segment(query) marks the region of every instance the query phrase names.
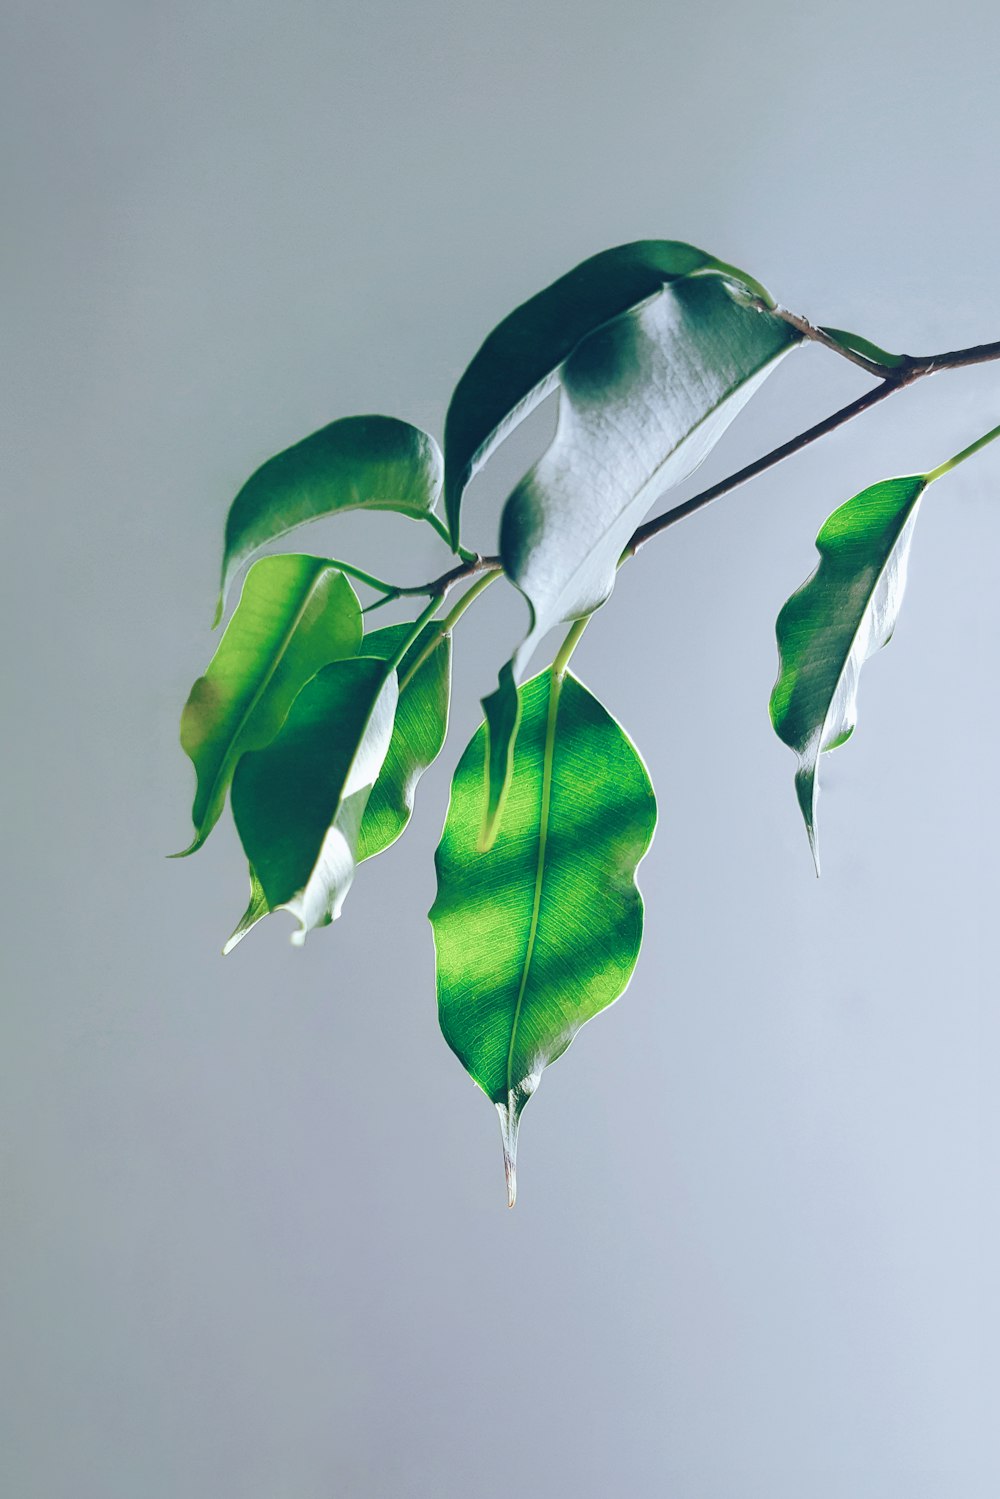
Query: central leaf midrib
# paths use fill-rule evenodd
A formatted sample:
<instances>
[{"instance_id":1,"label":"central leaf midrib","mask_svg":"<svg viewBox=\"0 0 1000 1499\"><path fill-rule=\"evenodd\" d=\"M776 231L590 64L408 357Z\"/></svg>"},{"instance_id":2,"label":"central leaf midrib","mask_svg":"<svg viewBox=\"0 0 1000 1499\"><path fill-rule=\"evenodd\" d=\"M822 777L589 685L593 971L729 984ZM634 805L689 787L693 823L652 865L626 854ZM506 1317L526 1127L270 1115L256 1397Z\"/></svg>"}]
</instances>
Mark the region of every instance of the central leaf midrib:
<instances>
[{"instance_id":1,"label":"central leaf midrib","mask_svg":"<svg viewBox=\"0 0 1000 1499\"><path fill-rule=\"evenodd\" d=\"M518 1027L532 961L538 926L544 878L554 754L554 746L559 697L562 677L551 676L543 756L542 781L540 799L537 865L532 912L519 989L512 1022L506 1069L508 1101L513 1090L512 1068Z\"/></svg>"}]
</instances>

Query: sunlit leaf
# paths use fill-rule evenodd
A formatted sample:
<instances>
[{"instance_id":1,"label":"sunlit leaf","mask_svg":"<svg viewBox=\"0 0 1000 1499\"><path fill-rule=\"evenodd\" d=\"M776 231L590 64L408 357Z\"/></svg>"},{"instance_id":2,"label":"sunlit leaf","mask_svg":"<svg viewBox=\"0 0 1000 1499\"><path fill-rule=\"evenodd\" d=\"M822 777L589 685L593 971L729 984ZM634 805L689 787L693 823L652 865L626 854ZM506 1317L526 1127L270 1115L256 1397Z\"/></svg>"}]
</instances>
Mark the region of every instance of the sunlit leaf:
<instances>
[{"instance_id":1,"label":"sunlit leaf","mask_svg":"<svg viewBox=\"0 0 1000 1499\"><path fill-rule=\"evenodd\" d=\"M457 544L462 496L465 486L508 432L556 387L560 367L582 341L606 323L647 300L675 279L707 273L724 273L769 303L768 293L751 278L689 244L648 239L619 246L593 256L518 307L500 323L486 339L456 386L447 414L445 434L446 474L446 513L453 544Z\"/></svg>"},{"instance_id":2,"label":"sunlit leaf","mask_svg":"<svg viewBox=\"0 0 1000 1499\"><path fill-rule=\"evenodd\" d=\"M337 919L353 878L364 809L389 747L397 696L397 679L384 660L361 656L327 665L299 693L278 736L265 748L242 756L234 774L231 796L234 817L252 872L251 906L228 944L233 945L261 915L281 908L289 910L301 924L292 941L301 942L309 930Z\"/></svg>"},{"instance_id":3,"label":"sunlit leaf","mask_svg":"<svg viewBox=\"0 0 1000 1499\"><path fill-rule=\"evenodd\" d=\"M395 511L418 520L433 516L443 482L443 458L433 437L404 421L382 415L365 415L337 420L265 462L242 487L232 504L227 518L221 590L216 617L218 623L231 580L245 561L261 547L306 522L358 508Z\"/></svg>"},{"instance_id":4,"label":"sunlit leaf","mask_svg":"<svg viewBox=\"0 0 1000 1499\"><path fill-rule=\"evenodd\" d=\"M781 669L769 705L776 734L799 756L795 784L818 874L819 862L816 817L819 755L845 743L855 728L859 675L864 661L891 639L904 592L909 551L920 501L929 479L922 475L890 479L867 488L828 516L815 542L821 559L815 571L781 609L776 628Z\"/></svg>"},{"instance_id":5,"label":"sunlit leaf","mask_svg":"<svg viewBox=\"0 0 1000 1499\"><path fill-rule=\"evenodd\" d=\"M412 812L417 781L441 751L447 732L451 679L451 634L442 634L440 623L429 623L405 655L398 668L399 694L390 746L364 812L358 849L358 863L388 848L404 830ZM364 640L364 654L391 661L410 632L411 625L399 624L370 633Z\"/></svg>"},{"instance_id":6,"label":"sunlit leaf","mask_svg":"<svg viewBox=\"0 0 1000 1499\"><path fill-rule=\"evenodd\" d=\"M291 554L260 559L249 571L239 602L206 673L195 682L181 718L181 745L196 766L197 786L193 809L195 837L185 854L200 847L219 818L239 755L266 745L280 729L294 699L306 681L328 662L355 654L362 639L362 617L357 597L343 574L320 558Z\"/></svg>"},{"instance_id":7,"label":"sunlit leaf","mask_svg":"<svg viewBox=\"0 0 1000 1499\"><path fill-rule=\"evenodd\" d=\"M573 676L564 676L560 692L550 670L520 689L522 716L507 807L500 835L488 854L477 848L484 809L483 761L485 732L481 726L463 755L455 775L449 811L437 855L438 895L430 914L436 942L439 1015L445 1039L500 1113L510 1204L514 1204L516 1144L520 1114L546 1067L563 1053L581 1025L615 1000L625 989L638 955L642 929L642 905L634 873L651 840L657 812L645 766L620 726Z\"/></svg>"}]
</instances>

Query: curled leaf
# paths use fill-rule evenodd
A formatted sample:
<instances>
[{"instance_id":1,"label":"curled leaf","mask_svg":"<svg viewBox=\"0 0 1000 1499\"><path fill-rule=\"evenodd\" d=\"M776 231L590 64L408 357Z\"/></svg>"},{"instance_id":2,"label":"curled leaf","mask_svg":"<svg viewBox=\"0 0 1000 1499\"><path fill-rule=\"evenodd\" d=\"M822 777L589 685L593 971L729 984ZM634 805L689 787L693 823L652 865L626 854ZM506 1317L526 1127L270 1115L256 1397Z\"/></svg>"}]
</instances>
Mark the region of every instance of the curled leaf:
<instances>
[{"instance_id":1,"label":"curled leaf","mask_svg":"<svg viewBox=\"0 0 1000 1499\"><path fill-rule=\"evenodd\" d=\"M266 461L242 487L233 502L227 518L221 588L215 623L220 620L230 583L244 562L263 546L306 522L355 509L390 510L417 519L433 518L443 482L443 458L432 436L399 419L380 415L351 416L332 423Z\"/></svg>"},{"instance_id":2,"label":"curled leaf","mask_svg":"<svg viewBox=\"0 0 1000 1499\"><path fill-rule=\"evenodd\" d=\"M250 907L233 936L237 941L261 915L281 908L289 910L301 924L292 941L301 942L309 930L337 919L353 879L362 820L368 798L381 768L390 743L397 696L397 678L383 660L361 656L327 665L300 692L279 735L266 748L244 755L235 769L231 796L234 819L254 875Z\"/></svg>"},{"instance_id":3,"label":"curled leaf","mask_svg":"<svg viewBox=\"0 0 1000 1499\"><path fill-rule=\"evenodd\" d=\"M909 552L920 501L929 480L927 475L894 478L870 486L829 515L815 540L821 561L811 577L794 593L779 613L776 630L781 669L770 699L770 715L777 735L799 756L795 785L818 875L819 869L817 821L819 755L843 745L855 728L859 677L864 662L891 639L904 593Z\"/></svg>"},{"instance_id":4,"label":"curled leaf","mask_svg":"<svg viewBox=\"0 0 1000 1499\"><path fill-rule=\"evenodd\" d=\"M446 737L450 699L452 646L450 634L442 632L441 623L429 622L401 661L397 672L400 685L391 741L383 764L366 806L358 845L358 863L385 850L402 834L412 813L416 786L421 776L441 751ZM364 653L387 661L393 659L412 627L400 623L365 636Z\"/></svg>"}]
</instances>

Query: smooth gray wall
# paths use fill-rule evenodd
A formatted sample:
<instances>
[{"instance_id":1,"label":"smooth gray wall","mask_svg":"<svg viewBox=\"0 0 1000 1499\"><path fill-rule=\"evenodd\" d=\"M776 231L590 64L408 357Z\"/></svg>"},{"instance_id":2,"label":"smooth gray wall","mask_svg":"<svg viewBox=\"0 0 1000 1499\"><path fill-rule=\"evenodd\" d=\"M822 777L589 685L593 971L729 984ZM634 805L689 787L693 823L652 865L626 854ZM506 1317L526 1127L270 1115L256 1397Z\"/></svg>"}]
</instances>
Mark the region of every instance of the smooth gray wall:
<instances>
[{"instance_id":1,"label":"smooth gray wall","mask_svg":"<svg viewBox=\"0 0 1000 1499\"><path fill-rule=\"evenodd\" d=\"M294 952L277 917L224 962L217 952L245 900L243 859L228 827L188 863L162 858L187 840L192 774L176 743L178 709L208 657L222 523L231 494L257 461L338 414L383 409L440 431L449 390L485 331L515 303L594 250L639 236L684 237L750 269L793 308L919 353L1000 336L997 69L1000 15L990 3L556 4L7 2L5 338L5 1039L0 1067L4 1297L1 1492L12 1499L506 1499L514 1490L551 1499L994 1499L1000 1487L998 1233L1000 1010L994 975L1000 450L984 454L927 497L897 640L865 673L856 739L824 767L824 880L814 881L791 788L793 761L767 724L776 609L814 565L812 539L824 514L871 480L936 464L1000 418L996 367L929 381L662 539L633 566L578 654L579 670L635 736L659 790L661 827L641 875L649 920L633 987L548 1075L522 1126L520 1205L506 1212L496 1119L437 1035L428 909L450 771L523 612L494 589L460 631L453 733L404 842L360 874L341 923ZM719 476L867 387L864 375L811 348L785 363L698 478ZM379 516L318 530L303 543L418 579L443 565L438 542L402 519ZM526 433L469 498L471 538L490 546L505 482L531 453Z\"/></svg>"}]
</instances>

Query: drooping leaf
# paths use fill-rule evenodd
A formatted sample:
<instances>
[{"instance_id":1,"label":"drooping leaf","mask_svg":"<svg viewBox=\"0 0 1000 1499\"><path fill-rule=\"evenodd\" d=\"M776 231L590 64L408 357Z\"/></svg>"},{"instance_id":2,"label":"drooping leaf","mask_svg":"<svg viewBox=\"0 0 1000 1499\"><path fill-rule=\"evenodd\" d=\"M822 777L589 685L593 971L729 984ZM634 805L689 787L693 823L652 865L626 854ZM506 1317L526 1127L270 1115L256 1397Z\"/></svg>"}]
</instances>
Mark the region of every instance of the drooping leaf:
<instances>
[{"instance_id":1,"label":"drooping leaf","mask_svg":"<svg viewBox=\"0 0 1000 1499\"><path fill-rule=\"evenodd\" d=\"M195 682L181 717L181 745L196 766L197 788L193 809L195 836L185 854L199 849L218 820L239 755L265 746L278 731L303 684L328 662L356 654L363 636L359 601L344 575L322 559L295 554L263 558L250 569L239 602L206 673Z\"/></svg>"},{"instance_id":2,"label":"drooping leaf","mask_svg":"<svg viewBox=\"0 0 1000 1499\"><path fill-rule=\"evenodd\" d=\"M509 314L487 338L457 384L447 413L445 435L446 474L444 499L452 544L457 546L462 495L467 483L511 429L556 387L560 367L580 343L606 323L644 302L676 279L707 273L724 273L769 304L772 300L758 282L691 245L673 241L643 240L612 248L589 258Z\"/></svg>"},{"instance_id":3,"label":"drooping leaf","mask_svg":"<svg viewBox=\"0 0 1000 1499\"><path fill-rule=\"evenodd\" d=\"M440 623L429 623L403 658L397 671L400 688L391 741L382 768L367 803L361 829L357 858L359 863L388 848L404 831L412 812L417 781L441 751L447 733L451 680L451 634L442 634ZM398 623L365 636L364 654L390 661L403 644L412 627ZM421 657L433 642L432 650L418 666Z\"/></svg>"},{"instance_id":4,"label":"drooping leaf","mask_svg":"<svg viewBox=\"0 0 1000 1499\"><path fill-rule=\"evenodd\" d=\"M642 903L634 873L651 840L657 811L646 770L624 731L579 681L566 674L560 688L550 669L520 689L522 719L502 832L488 854L478 850L484 808L483 763L485 729L481 725L456 770L449 810L437 856L438 894L430 915L435 935L440 1026L448 1043L499 1110L511 1206L515 1191L515 1159L519 1117L544 1068L564 1052L581 1025L615 1000L625 989L638 955L642 929Z\"/></svg>"},{"instance_id":5,"label":"drooping leaf","mask_svg":"<svg viewBox=\"0 0 1000 1499\"><path fill-rule=\"evenodd\" d=\"M819 863L816 817L819 755L843 744L855 729L859 674L864 661L889 641L894 630L905 587L909 552L920 501L929 479L923 475L888 479L869 487L832 513L822 527L815 543L821 559L815 571L780 610L776 630L781 669L769 703L774 731L799 756L795 785L818 875Z\"/></svg>"},{"instance_id":6,"label":"drooping leaf","mask_svg":"<svg viewBox=\"0 0 1000 1499\"><path fill-rule=\"evenodd\" d=\"M221 590L215 623L219 622L230 583L242 564L261 547L306 522L358 508L394 511L418 520L433 517L443 483L443 458L433 437L404 421L381 415L347 417L334 422L266 461L247 481L234 499L227 518Z\"/></svg>"},{"instance_id":7,"label":"drooping leaf","mask_svg":"<svg viewBox=\"0 0 1000 1499\"><path fill-rule=\"evenodd\" d=\"M384 660L360 656L324 667L299 693L278 736L265 748L242 756L234 774L231 797L234 817L252 872L251 905L233 937L237 941L261 915L281 908L289 910L301 924L292 941L301 942L309 930L337 919L353 879L361 824L367 801L389 748L397 696L397 678Z\"/></svg>"},{"instance_id":8,"label":"drooping leaf","mask_svg":"<svg viewBox=\"0 0 1000 1499\"><path fill-rule=\"evenodd\" d=\"M508 498L501 523L501 555L506 573L528 598L532 626L484 707L490 728L488 840L498 824L505 796L504 769L510 764L510 745L495 736L517 733L512 688L541 637L557 623L585 616L605 600L613 587L617 562L631 533L656 498L691 474L783 355L798 341L798 335L779 319L749 304L727 277L703 272L673 280L639 307L600 328L576 347L561 367L558 428L551 446Z\"/></svg>"}]
</instances>

